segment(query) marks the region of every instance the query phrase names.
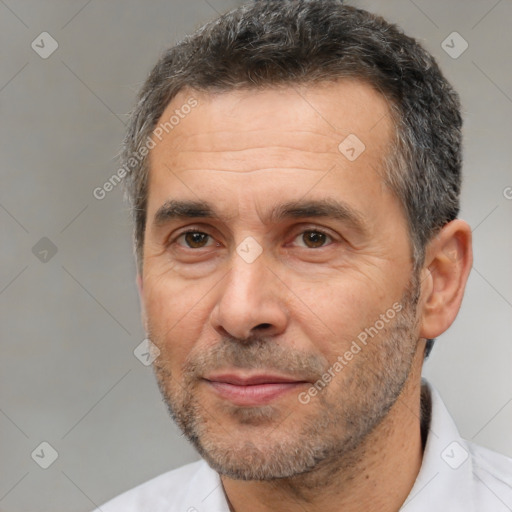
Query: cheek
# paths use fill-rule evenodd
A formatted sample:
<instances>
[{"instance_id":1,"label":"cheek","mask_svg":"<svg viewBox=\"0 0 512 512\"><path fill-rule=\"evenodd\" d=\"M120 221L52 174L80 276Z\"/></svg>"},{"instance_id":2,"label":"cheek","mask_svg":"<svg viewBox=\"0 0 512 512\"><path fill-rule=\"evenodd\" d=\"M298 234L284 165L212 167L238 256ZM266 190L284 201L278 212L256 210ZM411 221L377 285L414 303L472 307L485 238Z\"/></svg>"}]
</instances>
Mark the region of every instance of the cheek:
<instances>
[{"instance_id":1,"label":"cheek","mask_svg":"<svg viewBox=\"0 0 512 512\"><path fill-rule=\"evenodd\" d=\"M202 286L197 283L181 283L177 280L165 278L154 282L149 281L144 285L145 303L150 332L155 342L168 361L181 361L186 356L197 339L206 322L208 301Z\"/></svg>"},{"instance_id":2,"label":"cheek","mask_svg":"<svg viewBox=\"0 0 512 512\"><path fill-rule=\"evenodd\" d=\"M334 280L332 276L319 283L301 289L298 285L296 294L301 300L296 302L295 317L306 337L310 341L312 350L318 350L329 360L334 359L346 350L362 330L374 324L381 314L391 307L395 299L385 293L383 289L367 278L351 279L347 277Z\"/></svg>"}]
</instances>

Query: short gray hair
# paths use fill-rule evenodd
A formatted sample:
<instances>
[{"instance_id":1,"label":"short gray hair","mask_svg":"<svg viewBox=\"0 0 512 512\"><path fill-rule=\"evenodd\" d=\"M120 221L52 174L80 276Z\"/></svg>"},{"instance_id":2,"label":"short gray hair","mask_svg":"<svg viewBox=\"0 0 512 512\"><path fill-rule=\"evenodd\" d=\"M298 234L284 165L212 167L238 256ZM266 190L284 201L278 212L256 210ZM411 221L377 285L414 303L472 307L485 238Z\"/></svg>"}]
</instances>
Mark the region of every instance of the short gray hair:
<instances>
[{"instance_id":1,"label":"short gray hair","mask_svg":"<svg viewBox=\"0 0 512 512\"><path fill-rule=\"evenodd\" d=\"M143 243L146 224L148 181L148 158L133 159L151 135L169 102L184 88L208 92L228 92L232 90L315 83L347 78L359 79L371 85L385 97L390 107L395 133L387 152L383 157L383 177L400 202L408 222L412 257L415 271L423 266L426 244L445 224L458 216L461 180L461 118L459 97L442 74L433 57L412 38L405 35L398 27L367 11L344 5L338 0L270 0L247 4L231 11L210 22L165 52L151 72L139 94L137 103L131 115L122 153L123 164L128 171L125 181L125 195L130 205L135 225L134 242L139 274L142 275Z\"/></svg>"}]
</instances>

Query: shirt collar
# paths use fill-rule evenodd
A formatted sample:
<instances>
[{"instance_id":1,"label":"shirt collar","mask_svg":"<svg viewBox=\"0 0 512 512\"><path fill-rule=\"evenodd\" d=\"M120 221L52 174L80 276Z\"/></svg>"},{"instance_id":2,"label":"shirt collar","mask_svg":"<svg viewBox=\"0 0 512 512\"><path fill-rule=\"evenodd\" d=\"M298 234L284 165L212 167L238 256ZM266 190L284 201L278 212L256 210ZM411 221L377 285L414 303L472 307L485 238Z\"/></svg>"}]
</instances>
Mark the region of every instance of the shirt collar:
<instances>
[{"instance_id":1,"label":"shirt collar","mask_svg":"<svg viewBox=\"0 0 512 512\"><path fill-rule=\"evenodd\" d=\"M430 410L430 416L428 424L428 430L421 468L411 492L400 510L404 512L430 512L437 507L441 510L450 510L450 512L472 512L474 509L470 499L473 470L469 447L466 441L462 439L451 416L437 391L426 379L422 379L422 410Z\"/></svg>"}]
</instances>

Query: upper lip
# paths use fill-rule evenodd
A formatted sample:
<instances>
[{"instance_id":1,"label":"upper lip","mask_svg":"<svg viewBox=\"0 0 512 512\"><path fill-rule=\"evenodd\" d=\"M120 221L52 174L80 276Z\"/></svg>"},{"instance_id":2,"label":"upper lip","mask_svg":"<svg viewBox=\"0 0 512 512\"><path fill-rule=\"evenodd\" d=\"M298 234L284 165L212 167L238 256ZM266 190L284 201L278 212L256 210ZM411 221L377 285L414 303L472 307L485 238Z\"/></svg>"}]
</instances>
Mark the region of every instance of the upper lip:
<instances>
[{"instance_id":1,"label":"upper lip","mask_svg":"<svg viewBox=\"0 0 512 512\"><path fill-rule=\"evenodd\" d=\"M242 375L231 373L224 373L222 374L217 374L204 377L208 381L225 383L242 386L262 384L279 383L288 383L307 382L303 379L299 379L294 377L265 373L265 374Z\"/></svg>"}]
</instances>

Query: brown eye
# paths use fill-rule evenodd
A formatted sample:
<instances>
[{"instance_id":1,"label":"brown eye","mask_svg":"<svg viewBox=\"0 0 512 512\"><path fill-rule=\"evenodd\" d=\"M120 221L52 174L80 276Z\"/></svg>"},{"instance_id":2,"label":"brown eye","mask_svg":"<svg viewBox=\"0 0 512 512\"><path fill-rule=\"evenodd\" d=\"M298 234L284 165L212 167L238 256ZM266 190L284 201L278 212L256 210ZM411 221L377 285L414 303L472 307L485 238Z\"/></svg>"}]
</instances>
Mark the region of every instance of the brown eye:
<instances>
[{"instance_id":1,"label":"brown eye","mask_svg":"<svg viewBox=\"0 0 512 512\"><path fill-rule=\"evenodd\" d=\"M307 230L302 233L298 238L300 238L304 244L303 247L312 248L318 248L323 246L330 237L326 234L322 232L315 230Z\"/></svg>"},{"instance_id":2,"label":"brown eye","mask_svg":"<svg viewBox=\"0 0 512 512\"><path fill-rule=\"evenodd\" d=\"M193 231L182 234L179 238L183 237L186 244L189 248L201 248L206 246L208 241L209 236L208 234L196 231Z\"/></svg>"}]
</instances>

